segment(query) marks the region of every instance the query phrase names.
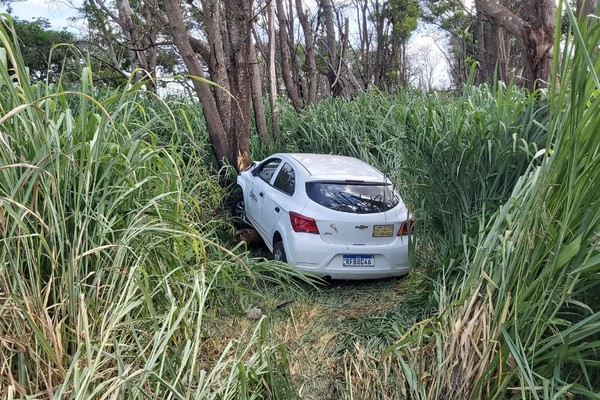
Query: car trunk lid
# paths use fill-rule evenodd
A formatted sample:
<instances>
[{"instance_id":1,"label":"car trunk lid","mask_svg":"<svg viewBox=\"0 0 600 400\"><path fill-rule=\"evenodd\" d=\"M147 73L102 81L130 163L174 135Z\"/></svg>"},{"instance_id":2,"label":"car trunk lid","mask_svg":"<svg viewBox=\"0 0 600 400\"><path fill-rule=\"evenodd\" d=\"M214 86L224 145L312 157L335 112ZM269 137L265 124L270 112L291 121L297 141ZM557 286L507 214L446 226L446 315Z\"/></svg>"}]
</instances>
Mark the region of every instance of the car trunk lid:
<instances>
[{"instance_id":1,"label":"car trunk lid","mask_svg":"<svg viewBox=\"0 0 600 400\"><path fill-rule=\"evenodd\" d=\"M392 185L386 182L338 181L315 181L306 183L307 195L312 201L306 206L313 209L312 216L315 220L321 237L325 242L350 245L362 245L383 244L391 242L394 238L401 222L391 210L401 205L401 199L393 189Z\"/></svg>"},{"instance_id":2,"label":"car trunk lid","mask_svg":"<svg viewBox=\"0 0 600 400\"><path fill-rule=\"evenodd\" d=\"M385 217L385 213L379 214L362 215L349 222L348 218L332 219L317 219L316 222L319 229L319 233L323 241L330 243L350 245L362 245L383 244L391 242L394 239L396 227L394 223L388 223Z\"/></svg>"}]
</instances>

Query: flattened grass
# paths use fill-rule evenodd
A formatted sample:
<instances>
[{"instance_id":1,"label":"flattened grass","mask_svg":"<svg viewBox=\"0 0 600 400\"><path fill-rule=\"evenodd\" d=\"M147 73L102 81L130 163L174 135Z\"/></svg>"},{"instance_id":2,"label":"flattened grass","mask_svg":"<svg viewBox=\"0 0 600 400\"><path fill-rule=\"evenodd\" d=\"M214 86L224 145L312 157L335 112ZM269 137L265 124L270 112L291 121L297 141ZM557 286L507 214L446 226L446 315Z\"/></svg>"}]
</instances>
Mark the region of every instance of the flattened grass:
<instances>
[{"instance_id":1,"label":"flattened grass","mask_svg":"<svg viewBox=\"0 0 600 400\"><path fill-rule=\"evenodd\" d=\"M267 289L264 306L272 338L285 347L290 370L291 383L300 399L347 399L396 398L398 385L403 383L394 376L389 376L387 382L382 381L382 365L391 362L393 355L385 350L394 342L395 331L408 329L417 317L413 309L407 309L403 301L408 285L407 278L352 283L335 281L323 286L303 286L303 291L292 294L285 292L274 286ZM371 369L362 369L368 365Z\"/></svg>"}]
</instances>

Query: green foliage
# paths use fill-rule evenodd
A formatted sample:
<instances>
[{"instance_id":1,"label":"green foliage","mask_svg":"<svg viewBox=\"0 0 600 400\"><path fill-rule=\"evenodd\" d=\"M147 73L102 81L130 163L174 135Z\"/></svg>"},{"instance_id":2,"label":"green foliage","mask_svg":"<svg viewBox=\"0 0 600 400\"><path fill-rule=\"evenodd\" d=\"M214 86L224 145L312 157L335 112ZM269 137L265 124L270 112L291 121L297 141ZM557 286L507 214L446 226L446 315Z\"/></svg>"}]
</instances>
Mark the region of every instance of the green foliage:
<instances>
[{"instance_id":1,"label":"green foliage","mask_svg":"<svg viewBox=\"0 0 600 400\"><path fill-rule=\"evenodd\" d=\"M459 97L405 92L393 97L372 92L352 100L328 99L297 114L284 107L282 142L275 149L283 151L306 151L352 155L373 163L394 179L420 220L419 232L421 265L412 278L419 286L421 305L430 303L421 311L427 318L403 332L402 324L394 327L386 322L403 319L390 310L383 318L362 318L349 322L347 338L358 350L348 367L348 379L361 375L372 382L394 376L387 386L415 398L505 398L514 394L524 398L597 397L600 372L598 363L600 307L598 274L600 213L598 206L598 153L598 77L600 62L594 47L600 34L599 24L594 24L575 31L576 51L568 41L560 63L562 82L550 92L528 93L511 85L467 87ZM389 395L387 389L374 385L360 387L365 398ZM394 334L398 339L387 355L380 350ZM370 368L384 369L376 379ZM347 390L358 390L355 382ZM411 304L420 299L410 296Z\"/></svg>"},{"instance_id":2,"label":"green foliage","mask_svg":"<svg viewBox=\"0 0 600 400\"><path fill-rule=\"evenodd\" d=\"M596 95L599 88L600 59L595 48L600 38L600 26L597 20L577 25L567 5L574 34L560 54L558 39L556 45L554 78L549 97L546 147L539 150L525 174L517 180L509 198L491 217L481 217L480 232L464 245L464 260L461 264L467 273L460 279L438 278L434 295L438 297L439 311L433 318L414 326L394 348L413 398L439 398L451 395L463 398L505 398L515 392L520 398L598 398L600 377L599 352L600 305L598 301L600 253L598 234L600 226L600 204L598 200L600 176L600 139L597 133L600 115L600 103ZM425 374L428 380L419 380Z\"/></svg>"},{"instance_id":3,"label":"green foliage","mask_svg":"<svg viewBox=\"0 0 600 400\"><path fill-rule=\"evenodd\" d=\"M410 301L399 304L396 292L384 299L363 289L350 301L346 291L333 295L341 303L318 314L319 302L284 324L298 333L307 328L303 317L314 313L334 327L298 344L298 354L307 354L306 346L315 346L343 369L331 397L362 398L470 398L548 398L597 397L600 372L598 361L600 317L599 188L600 61L595 47L600 39L600 24L573 26L562 55L555 53L555 75L563 78L547 92L527 93L510 85L466 87L460 96L405 91L392 96L373 91L350 100L330 98L299 113L283 103L282 140L265 145L252 137L252 158L259 159L276 151L301 151L352 155L374 164L393 179L419 219L419 267L414 270ZM199 107L178 99L162 100L135 87L117 92L94 88L89 67L81 71L81 87L71 93L39 81L32 85L5 18L0 33L0 281L1 397L23 397L43 393L50 398L147 398L294 398L289 352L273 338L278 329L265 320L245 325L240 334L226 335L225 316L241 317L247 308L263 298L258 292L275 286L286 293L297 289L296 274L284 265L253 260L242 247L225 248L232 229L222 214L226 190L221 187ZM419 311L427 317L408 329ZM364 302L352 310L345 301Z\"/></svg>"},{"instance_id":4,"label":"green foliage","mask_svg":"<svg viewBox=\"0 0 600 400\"><path fill-rule=\"evenodd\" d=\"M479 59L478 51L474 33L476 28L475 18L469 12L465 12L465 6L461 0L428 0L424 9L423 20L441 28L450 34L449 41L450 47L453 55L452 60L451 76L455 86L459 87L467 81L469 73L469 59Z\"/></svg>"},{"instance_id":5,"label":"green foliage","mask_svg":"<svg viewBox=\"0 0 600 400\"><path fill-rule=\"evenodd\" d=\"M14 29L21 42L21 49L24 63L28 68L33 80L47 80L54 83L59 77L66 61L67 57L71 57L72 49L65 45L73 44L74 40L74 34L65 30L57 31L50 28L50 24L47 19L40 18L30 21L14 20ZM56 47L58 44L63 46Z\"/></svg>"},{"instance_id":6,"label":"green foliage","mask_svg":"<svg viewBox=\"0 0 600 400\"><path fill-rule=\"evenodd\" d=\"M350 100L335 98L329 98L309 106L299 114L286 104L282 108L282 138L280 143L275 143L273 147L283 151L301 151L306 152L342 154L356 157L372 163L393 177L397 176L398 160L397 148L404 133L398 117L402 110L421 101L424 95L418 92L405 91L401 93L395 98L376 91L372 91ZM260 152L261 156L266 152Z\"/></svg>"},{"instance_id":7,"label":"green foliage","mask_svg":"<svg viewBox=\"0 0 600 400\"><path fill-rule=\"evenodd\" d=\"M436 265L451 267L453 263L461 263L464 240L478 235L481 220L485 220L502 204L508 199L517 180L527 168L539 146L546 142L545 126L547 115L547 106L535 94L529 95L515 86L498 85L491 89L486 86L466 87L461 96L452 102L445 102L431 98L425 106L412 107L404 114L405 138L399 148L402 155L401 179L409 183L408 196L426 227L431 229L430 234L437 250Z\"/></svg>"},{"instance_id":8,"label":"green foliage","mask_svg":"<svg viewBox=\"0 0 600 400\"><path fill-rule=\"evenodd\" d=\"M439 244L449 248L462 247L463 235L478 231L478 220L483 214L488 215L507 199L517 179L526 169L538 148L546 139L543 126L547 117L547 107L533 95L529 95L517 87L500 85L492 89L485 86L466 88L461 97L423 93L409 90L392 96L373 91L350 100L330 98L308 107L300 114L296 114L290 107L283 107L282 126L282 145L278 150L342 154L357 157L375 165L392 178L422 220L427 220L440 240L448 242ZM260 149L255 147L254 158L264 157L271 148L256 154Z\"/></svg>"},{"instance_id":9,"label":"green foliage","mask_svg":"<svg viewBox=\"0 0 600 400\"><path fill-rule=\"evenodd\" d=\"M382 12L382 16L391 22L393 29L393 35L402 42L408 41L413 31L417 28L418 20L422 15L422 10L418 1L410 0L391 0L386 2Z\"/></svg>"}]
</instances>

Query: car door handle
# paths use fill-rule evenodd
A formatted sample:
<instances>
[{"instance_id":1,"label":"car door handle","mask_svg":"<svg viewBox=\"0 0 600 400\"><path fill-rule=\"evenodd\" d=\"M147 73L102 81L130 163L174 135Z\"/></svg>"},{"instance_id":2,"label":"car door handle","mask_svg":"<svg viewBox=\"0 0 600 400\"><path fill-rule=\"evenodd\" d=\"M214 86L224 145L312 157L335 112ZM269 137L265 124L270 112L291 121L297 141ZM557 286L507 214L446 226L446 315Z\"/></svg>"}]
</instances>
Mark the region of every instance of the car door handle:
<instances>
[{"instance_id":1,"label":"car door handle","mask_svg":"<svg viewBox=\"0 0 600 400\"><path fill-rule=\"evenodd\" d=\"M260 197L264 197L264 193L262 192L260 192L259 195Z\"/></svg>"},{"instance_id":2,"label":"car door handle","mask_svg":"<svg viewBox=\"0 0 600 400\"><path fill-rule=\"evenodd\" d=\"M280 212L280 208L279 207L275 207L275 212L279 213Z\"/></svg>"}]
</instances>

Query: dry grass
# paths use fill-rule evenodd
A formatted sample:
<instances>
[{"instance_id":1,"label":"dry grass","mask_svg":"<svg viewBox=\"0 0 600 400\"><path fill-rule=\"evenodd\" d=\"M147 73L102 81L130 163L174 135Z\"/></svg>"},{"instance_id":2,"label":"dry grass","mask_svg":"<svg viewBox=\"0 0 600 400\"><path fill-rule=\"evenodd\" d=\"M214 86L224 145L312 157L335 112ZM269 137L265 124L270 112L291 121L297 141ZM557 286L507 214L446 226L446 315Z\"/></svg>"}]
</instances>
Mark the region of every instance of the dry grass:
<instances>
[{"instance_id":1,"label":"dry grass","mask_svg":"<svg viewBox=\"0 0 600 400\"><path fill-rule=\"evenodd\" d=\"M384 322L388 316L400 312L403 297L407 289L407 278L362 282L333 282L317 289L306 285L291 300L288 293L281 293L277 287L269 288L263 304L259 305L268 321L271 339L285 346L292 381L298 397L305 400L346 399L370 399L375 394L382 399L398 398L398 387L391 382L396 381L400 369L390 353L384 351L386 342L380 340L376 332L363 332L363 325L369 326L371 318ZM218 321L213 327L218 330L218 338L243 338L255 321L249 320L245 315ZM219 349L215 349L214 356L220 354ZM395 320L389 319L391 325Z\"/></svg>"},{"instance_id":2,"label":"dry grass","mask_svg":"<svg viewBox=\"0 0 600 400\"><path fill-rule=\"evenodd\" d=\"M391 279L387 280L348 283L337 281L316 288L303 283L298 291L291 294L275 284L264 289L264 298L261 304L248 304L247 307L260 307L267 322L269 342L273 345L282 345L285 349L291 379L298 398L307 400L348 399L372 399L375 394L378 399L393 399L402 397L397 384L400 368L392 353L384 351L389 343L380 337L377 330L370 332L363 329L372 325L371 320L383 322L389 319L389 326L395 322L394 315L403 315L402 302L408 286L408 279ZM257 321L248 318L245 309L240 309L237 315L218 315L214 312L205 317L206 338L202 353L202 361L208 364L216 363L231 340L243 343L249 339ZM389 333L392 329L388 326L380 329ZM415 317L406 314L407 320Z\"/></svg>"}]
</instances>

